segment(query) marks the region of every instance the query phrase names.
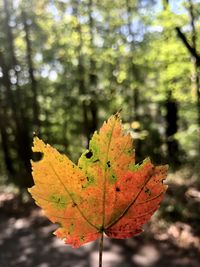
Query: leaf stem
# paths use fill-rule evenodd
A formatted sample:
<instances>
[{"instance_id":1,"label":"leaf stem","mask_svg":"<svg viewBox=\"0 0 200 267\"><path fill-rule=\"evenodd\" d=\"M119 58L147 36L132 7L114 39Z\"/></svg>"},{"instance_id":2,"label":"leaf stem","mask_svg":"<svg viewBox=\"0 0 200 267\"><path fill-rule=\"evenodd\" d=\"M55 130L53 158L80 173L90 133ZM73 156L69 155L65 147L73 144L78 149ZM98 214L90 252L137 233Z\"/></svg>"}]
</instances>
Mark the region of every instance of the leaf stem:
<instances>
[{"instance_id":1,"label":"leaf stem","mask_svg":"<svg viewBox=\"0 0 200 267\"><path fill-rule=\"evenodd\" d=\"M102 230L101 237L99 244L99 267L102 267L102 262L103 248L103 244L104 234Z\"/></svg>"}]
</instances>

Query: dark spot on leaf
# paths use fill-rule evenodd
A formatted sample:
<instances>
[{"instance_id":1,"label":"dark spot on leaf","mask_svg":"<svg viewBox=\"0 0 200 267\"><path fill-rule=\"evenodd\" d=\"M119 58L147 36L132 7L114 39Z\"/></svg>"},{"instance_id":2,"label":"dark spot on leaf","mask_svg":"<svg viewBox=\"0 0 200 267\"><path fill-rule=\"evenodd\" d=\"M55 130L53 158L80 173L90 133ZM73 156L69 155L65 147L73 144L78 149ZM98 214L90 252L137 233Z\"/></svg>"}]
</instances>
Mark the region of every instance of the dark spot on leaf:
<instances>
[{"instance_id":1,"label":"dark spot on leaf","mask_svg":"<svg viewBox=\"0 0 200 267\"><path fill-rule=\"evenodd\" d=\"M87 176L86 179L87 179L87 183L86 186L87 186L94 183L95 180L93 176Z\"/></svg>"},{"instance_id":2,"label":"dark spot on leaf","mask_svg":"<svg viewBox=\"0 0 200 267\"><path fill-rule=\"evenodd\" d=\"M86 158L89 159L93 156L93 152L91 150L85 154Z\"/></svg>"},{"instance_id":3,"label":"dark spot on leaf","mask_svg":"<svg viewBox=\"0 0 200 267\"><path fill-rule=\"evenodd\" d=\"M116 187L116 192L119 192L120 190L120 188L118 187Z\"/></svg>"},{"instance_id":4,"label":"dark spot on leaf","mask_svg":"<svg viewBox=\"0 0 200 267\"><path fill-rule=\"evenodd\" d=\"M111 167L110 162L111 161L107 161L107 166L110 167Z\"/></svg>"},{"instance_id":5,"label":"dark spot on leaf","mask_svg":"<svg viewBox=\"0 0 200 267\"><path fill-rule=\"evenodd\" d=\"M84 235L81 235L80 237L80 241L83 242L84 242L85 239Z\"/></svg>"},{"instance_id":6,"label":"dark spot on leaf","mask_svg":"<svg viewBox=\"0 0 200 267\"><path fill-rule=\"evenodd\" d=\"M114 115L116 119L120 117L120 113L122 109L121 109L114 114Z\"/></svg>"},{"instance_id":7,"label":"dark spot on leaf","mask_svg":"<svg viewBox=\"0 0 200 267\"><path fill-rule=\"evenodd\" d=\"M151 190L149 188L145 188L145 193L149 195L150 197L151 193Z\"/></svg>"},{"instance_id":8,"label":"dark spot on leaf","mask_svg":"<svg viewBox=\"0 0 200 267\"><path fill-rule=\"evenodd\" d=\"M96 160L92 162L95 163L99 161L99 159L96 159Z\"/></svg>"},{"instance_id":9,"label":"dark spot on leaf","mask_svg":"<svg viewBox=\"0 0 200 267\"><path fill-rule=\"evenodd\" d=\"M77 206L78 205L74 202L72 205L73 208Z\"/></svg>"}]
</instances>

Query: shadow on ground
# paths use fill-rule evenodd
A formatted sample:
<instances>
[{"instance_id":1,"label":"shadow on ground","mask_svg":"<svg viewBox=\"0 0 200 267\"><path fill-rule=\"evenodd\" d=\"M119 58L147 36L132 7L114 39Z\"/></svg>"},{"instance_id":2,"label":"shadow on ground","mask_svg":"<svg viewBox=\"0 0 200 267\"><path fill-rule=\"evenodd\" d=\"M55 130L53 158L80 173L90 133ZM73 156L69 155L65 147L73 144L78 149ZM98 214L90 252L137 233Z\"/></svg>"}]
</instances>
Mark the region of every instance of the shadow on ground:
<instances>
[{"instance_id":1,"label":"shadow on ground","mask_svg":"<svg viewBox=\"0 0 200 267\"><path fill-rule=\"evenodd\" d=\"M200 263L199 214L198 212L200 200L200 191L198 187L193 185L189 186L184 183L180 184L176 183L171 185L166 198L162 215L161 217L165 217L165 222L169 221L162 230L162 221L156 216L145 228L145 232L142 234L133 238L124 240L117 240L105 238L103 259L104 267L182 267L199 267ZM98 241L90 243L78 249L73 249L66 245L51 234L57 228L45 218L39 208L36 207L32 201L28 201L25 205L16 195L5 193L0 193L0 266L4 267L93 267L98 266ZM170 208L175 206L183 210L179 212Z\"/></svg>"}]
</instances>

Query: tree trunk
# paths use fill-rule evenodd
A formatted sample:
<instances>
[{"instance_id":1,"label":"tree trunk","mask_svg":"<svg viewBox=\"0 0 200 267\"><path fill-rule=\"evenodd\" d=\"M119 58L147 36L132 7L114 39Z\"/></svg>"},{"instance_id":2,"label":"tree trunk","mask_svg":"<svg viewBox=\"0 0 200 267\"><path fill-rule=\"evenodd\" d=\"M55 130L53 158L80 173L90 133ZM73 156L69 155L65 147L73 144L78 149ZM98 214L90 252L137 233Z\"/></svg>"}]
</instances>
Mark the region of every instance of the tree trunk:
<instances>
[{"instance_id":1,"label":"tree trunk","mask_svg":"<svg viewBox=\"0 0 200 267\"><path fill-rule=\"evenodd\" d=\"M85 96L86 94L85 74L86 73L83 61L82 48L83 44L82 33L81 24L78 22L76 28L76 30L79 35L79 43L77 48L78 60L78 64L77 71L79 91L80 95ZM90 137L90 127L88 113L88 107L84 98L82 101L83 122L83 126L85 135L87 139L88 144L89 143ZM78 20L78 8L79 2L76 0L74 1L73 2L73 13L74 15L77 19Z\"/></svg>"},{"instance_id":2,"label":"tree trunk","mask_svg":"<svg viewBox=\"0 0 200 267\"><path fill-rule=\"evenodd\" d=\"M25 35L26 47L27 55L27 59L29 75L31 83L31 89L33 97L33 112L34 124L36 128L36 131L39 130L40 125L39 116L39 110L38 97L37 86L37 82L34 73L34 68L32 58L32 50L30 36L30 31L29 26L27 22L27 17L25 11L22 11L22 18L24 27Z\"/></svg>"},{"instance_id":3,"label":"tree trunk","mask_svg":"<svg viewBox=\"0 0 200 267\"><path fill-rule=\"evenodd\" d=\"M7 47L8 49L7 54L10 55L10 61L7 65L1 52L0 55L0 65L2 69L3 75L2 81L4 86L6 89L7 102L9 103L11 109L13 122L15 126L15 130L14 131L15 135L17 152L19 156L19 159L21 159L24 167L23 168L30 178L31 168L30 159L31 155L30 142L28 129L24 114L25 113L22 107L23 101L22 101L20 89L18 81L19 80L17 68L18 64L15 54L13 37L12 30L10 26L10 17L9 4L7 0L4 0L5 22L6 33L7 41ZM24 180L20 182L22 186L27 186L32 185L32 178L28 179L24 176ZM15 85L11 84L9 73L11 69L14 71L14 75L16 79ZM12 87L15 87L15 91L12 90Z\"/></svg>"},{"instance_id":4,"label":"tree trunk","mask_svg":"<svg viewBox=\"0 0 200 267\"><path fill-rule=\"evenodd\" d=\"M9 119L8 118L5 106L6 103L3 103L3 100L1 100L1 95L0 98L0 132L1 138L2 150L4 158L5 166L9 176L13 176L15 172L13 164L13 159L12 159L9 147L9 137L6 130ZM2 82L1 80L0 78L0 82Z\"/></svg>"},{"instance_id":5,"label":"tree trunk","mask_svg":"<svg viewBox=\"0 0 200 267\"><path fill-rule=\"evenodd\" d=\"M172 98L172 92L169 90L166 103L166 133L167 141L168 157L169 161L175 166L178 166L180 162L179 159L179 146L178 141L174 138L174 134L176 134L178 130L178 105L175 99Z\"/></svg>"},{"instance_id":6,"label":"tree trunk","mask_svg":"<svg viewBox=\"0 0 200 267\"><path fill-rule=\"evenodd\" d=\"M14 73L14 75L13 75L16 79L15 85L16 89L16 96L15 96L17 104L19 105L17 110L15 111L17 112L21 112L23 115L23 110L22 112L21 107L22 99L20 89L18 83L19 78L17 68L19 64L18 63L15 55L14 44L13 36L11 27L10 26L10 16L9 3L7 0L3 0L4 5L5 19L5 28L6 32L7 46L9 58L9 61L6 63L10 71L11 68Z\"/></svg>"},{"instance_id":7,"label":"tree trunk","mask_svg":"<svg viewBox=\"0 0 200 267\"><path fill-rule=\"evenodd\" d=\"M194 67L194 81L196 89L197 103L198 124L200 127L200 82L199 78L200 74L200 54L197 52L196 45L197 31L196 33L195 23L194 8L192 0L188 0L189 8L190 24L192 31L192 44L190 44L190 43L184 33L183 33L179 27L177 27L175 28L177 33L177 35L187 49L190 54L191 54Z\"/></svg>"},{"instance_id":8,"label":"tree trunk","mask_svg":"<svg viewBox=\"0 0 200 267\"><path fill-rule=\"evenodd\" d=\"M98 120L98 116L97 97L96 91L97 83L97 76L95 72L96 72L96 63L93 57L93 55L92 53L90 60L89 80L90 86L91 101L90 104L91 119L90 132L90 136L97 128ZM94 46L93 41L94 38L93 34L94 22L92 14L93 6L93 0L89 0L88 10L89 14L89 18L90 36L90 46L91 50L94 50Z\"/></svg>"},{"instance_id":9,"label":"tree trunk","mask_svg":"<svg viewBox=\"0 0 200 267\"><path fill-rule=\"evenodd\" d=\"M32 185L32 178L30 178L31 168L30 161L31 153L29 141L28 136L26 131L25 133L25 127L23 127L23 123L17 112L18 107L17 106L12 89L11 84L8 73L9 73L9 69L5 63L4 58L1 52L0 53L0 66L2 70L3 75L2 80L2 84L5 88L6 90L5 95L6 99L6 103L10 109L11 113L10 117L13 125L13 132L15 136L15 140L17 152L19 158L23 163L23 171L27 171L27 174L29 178L24 177L24 181L21 180L19 183L23 186L27 186ZM17 181L13 181L17 183L19 182Z\"/></svg>"},{"instance_id":10,"label":"tree trunk","mask_svg":"<svg viewBox=\"0 0 200 267\"><path fill-rule=\"evenodd\" d=\"M194 82L196 90L197 100L198 121L198 123L199 127L200 125L200 81L199 77L200 73L200 63L198 63L198 57L196 57L192 56L192 59L194 67ZM197 38L197 34L195 24L194 8L193 5L192 0L188 0L189 6L190 23L192 30L192 46L197 55L198 55L196 47Z\"/></svg>"},{"instance_id":11,"label":"tree trunk","mask_svg":"<svg viewBox=\"0 0 200 267\"><path fill-rule=\"evenodd\" d=\"M175 139L174 135L177 133L178 129L178 105L177 101L173 98L171 88L167 88L167 95L165 104L166 114L165 121L166 119L166 129L165 133L166 135L167 153L168 159L174 166L178 166L180 162L179 159L179 144L177 140ZM165 10L170 7L169 6L169 1L167 0L163 0L163 10ZM167 38L167 42L168 40L170 38Z\"/></svg>"},{"instance_id":12,"label":"tree trunk","mask_svg":"<svg viewBox=\"0 0 200 267\"><path fill-rule=\"evenodd\" d=\"M131 19L132 9L130 5L128 0L126 0L127 19L128 33L130 37L131 35L131 41L130 45L131 51L131 55L129 60L130 64L129 69L130 69L131 79L132 77L131 81L138 80L139 80L139 74L138 70L135 66L133 62L134 44L134 34L132 30L131 23ZM133 98L134 116L134 120L138 121L139 119L139 115L138 111L139 105L139 90L138 86L134 88L133 93Z\"/></svg>"}]
</instances>

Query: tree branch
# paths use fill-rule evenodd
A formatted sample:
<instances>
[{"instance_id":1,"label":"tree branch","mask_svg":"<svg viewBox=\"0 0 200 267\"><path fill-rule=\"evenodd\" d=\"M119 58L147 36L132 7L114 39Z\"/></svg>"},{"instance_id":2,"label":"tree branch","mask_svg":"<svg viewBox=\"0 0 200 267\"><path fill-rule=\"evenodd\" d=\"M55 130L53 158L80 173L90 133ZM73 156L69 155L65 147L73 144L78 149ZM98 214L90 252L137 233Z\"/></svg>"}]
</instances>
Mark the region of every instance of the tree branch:
<instances>
[{"instance_id":1,"label":"tree branch","mask_svg":"<svg viewBox=\"0 0 200 267\"><path fill-rule=\"evenodd\" d=\"M198 65L199 67L200 65L200 56L197 52L195 48L190 45L186 37L183 33L179 27L177 27L175 28L178 36L181 40L192 56L195 58Z\"/></svg>"}]
</instances>

